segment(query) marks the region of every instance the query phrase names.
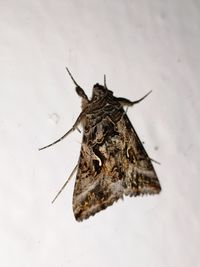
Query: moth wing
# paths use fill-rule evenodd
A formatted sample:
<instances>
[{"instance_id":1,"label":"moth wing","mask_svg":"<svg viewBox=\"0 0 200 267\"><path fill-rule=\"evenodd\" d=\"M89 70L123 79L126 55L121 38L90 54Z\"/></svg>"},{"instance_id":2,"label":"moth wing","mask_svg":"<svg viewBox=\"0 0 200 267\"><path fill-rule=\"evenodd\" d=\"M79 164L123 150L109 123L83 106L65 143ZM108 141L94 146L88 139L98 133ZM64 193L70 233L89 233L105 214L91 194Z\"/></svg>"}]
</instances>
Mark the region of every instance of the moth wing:
<instances>
[{"instance_id":1,"label":"moth wing","mask_svg":"<svg viewBox=\"0 0 200 267\"><path fill-rule=\"evenodd\" d=\"M151 161L146 152L133 127L126 114L124 114L118 122L113 123L109 117L97 125L97 130L93 130L91 137L87 139L84 132L79 163L73 198L73 209L76 220L81 221L113 204L116 201L125 195L134 196L148 194L155 194L159 193L161 189L160 184Z\"/></svg>"}]
</instances>

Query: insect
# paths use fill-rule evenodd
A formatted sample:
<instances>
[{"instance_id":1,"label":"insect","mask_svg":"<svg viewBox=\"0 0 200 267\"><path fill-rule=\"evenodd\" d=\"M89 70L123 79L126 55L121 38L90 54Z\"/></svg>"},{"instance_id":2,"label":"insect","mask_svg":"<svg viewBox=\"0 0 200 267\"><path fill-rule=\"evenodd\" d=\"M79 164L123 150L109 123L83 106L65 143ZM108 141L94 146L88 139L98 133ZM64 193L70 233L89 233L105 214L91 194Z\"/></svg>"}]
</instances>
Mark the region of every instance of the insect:
<instances>
[{"instance_id":1,"label":"insect","mask_svg":"<svg viewBox=\"0 0 200 267\"><path fill-rule=\"evenodd\" d=\"M77 83L74 79L68 68L66 68L68 73L76 86L76 92L82 99L82 111L71 129L58 140L40 149L41 150L51 146L59 142L63 139L70 133L79 127L81 123L83 127L83 136L80 155L78 163L70 176L70 178L77 168L77 174L73 196L73 210L76 220L79 221L86 219L111 205L119 199L123 199L123 196L137 196L147 194L157 194L162 190L150 158L146 152L124 109L125 106L132 106L139 103L151 93L151 91L140 99L135 101L131 101L125 98L114 96L112 91L107 88L106 83L106 78L104 75L104 86L97 84L94 85L91 99L89 99L82 88ZM57 195L63 190L68 181L68 179Z\"/></svg>"}]
</instances>

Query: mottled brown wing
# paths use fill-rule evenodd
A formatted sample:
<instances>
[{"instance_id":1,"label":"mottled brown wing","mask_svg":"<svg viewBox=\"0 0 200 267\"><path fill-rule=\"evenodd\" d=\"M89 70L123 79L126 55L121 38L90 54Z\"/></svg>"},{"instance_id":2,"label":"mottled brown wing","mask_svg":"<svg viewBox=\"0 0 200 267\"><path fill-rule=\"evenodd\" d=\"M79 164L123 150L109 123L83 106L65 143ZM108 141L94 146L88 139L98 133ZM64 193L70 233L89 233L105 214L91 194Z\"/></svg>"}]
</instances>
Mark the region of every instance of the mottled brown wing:
<instances>
[{"instance_id":1,"label":"mottled brown wing","mask_svg":"<svg viewBox=\"0 0 200 267\"><path fill-rule=\"evenodd\" d=\"M147 154L129 120L125 113L118 122L114 124L109 118L105 118L103 122L98 123L93 133L98 138L99 142L93 143L91 139L87 139L84 134L79 163L73 198L73 209L76 220L81 221L113 204L114 202L123 197L123 195L134 196L146 194L155 194L159 193L161 189L160 184L150 159Z\"/></svg>"}]
</instances>

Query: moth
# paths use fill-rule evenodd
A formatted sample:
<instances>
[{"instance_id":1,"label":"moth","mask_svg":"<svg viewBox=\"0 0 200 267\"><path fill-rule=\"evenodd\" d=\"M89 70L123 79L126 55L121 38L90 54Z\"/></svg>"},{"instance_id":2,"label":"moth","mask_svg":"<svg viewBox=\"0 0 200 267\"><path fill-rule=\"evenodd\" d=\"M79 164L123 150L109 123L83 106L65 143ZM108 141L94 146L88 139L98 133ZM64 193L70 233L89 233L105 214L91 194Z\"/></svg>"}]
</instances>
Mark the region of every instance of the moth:
<instances>
[{"instance_id":1,"label":"moth","mask_svg":"<svg viewBox=\"0 0 200 267\"><path fill-rule=\"evenodd\" d=\"M40 149L41 150L51 146L59 142L77 128L81 123L83 127L83 136L80 155L78 163L72 173L77 169L77 174L73 196L73 209L74 215L77 221L81 221L112 205L112 204L125 196L136 196L148 194L157 194L161 191L161 187L155 171L152 162L144 148L128 117L124 107L129 107L139 103L151 93L151 91L140 99L135 101L131 101L122 97L115 97L112 91L107 88L105 74L104 77L104 86L97 83L93 86L92 98L90 100L82 88L77 83L67 67L66 69L76 87L76 92L82 99L82 111L71 129L58 140ZM68 181L67 181L57 195L62 191Z\"/></svg>"}]
</instances>

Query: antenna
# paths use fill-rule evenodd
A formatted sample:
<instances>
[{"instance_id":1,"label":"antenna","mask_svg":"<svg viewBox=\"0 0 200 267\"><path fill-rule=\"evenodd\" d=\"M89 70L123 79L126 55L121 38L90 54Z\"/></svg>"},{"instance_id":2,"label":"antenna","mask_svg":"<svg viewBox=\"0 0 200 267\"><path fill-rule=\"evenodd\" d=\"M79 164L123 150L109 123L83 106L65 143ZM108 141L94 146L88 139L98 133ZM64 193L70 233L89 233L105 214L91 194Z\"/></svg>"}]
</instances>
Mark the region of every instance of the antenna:
<instances>
[{"instance_id":1,"label":"antenna","mask_svg":"<svg viewBox=\"0 0 200 267\"><path fill-rule=\"evenodd\" d=\"M104 87L107 88L106 81L106 75L104 73Z\"/></svg>"}]
</instances>

